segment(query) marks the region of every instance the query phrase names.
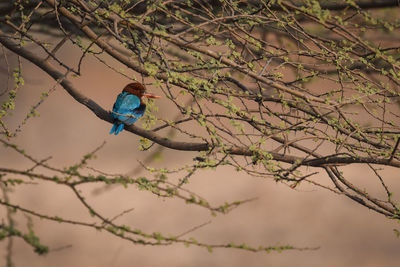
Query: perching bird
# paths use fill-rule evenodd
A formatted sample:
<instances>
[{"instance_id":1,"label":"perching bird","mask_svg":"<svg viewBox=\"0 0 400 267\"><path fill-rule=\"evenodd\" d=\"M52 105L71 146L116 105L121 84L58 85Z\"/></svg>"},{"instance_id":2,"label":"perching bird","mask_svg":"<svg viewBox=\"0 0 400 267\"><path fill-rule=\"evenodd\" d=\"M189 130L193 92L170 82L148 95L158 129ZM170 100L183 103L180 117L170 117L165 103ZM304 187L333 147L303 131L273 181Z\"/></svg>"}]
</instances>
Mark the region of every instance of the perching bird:
<instances>
[{"instance_id":1,"label":"perching bird","mask_svg":"<svg viewBox=\"0 0 400 267\"><path fill-rule=\"evenodd\" d=\"M143 102L142 97L153 98L161 98L155 95L145 93L146 89L141 83L136 82L126 85L122 92L118 96L114 104L113 109L111 114L114 119L114 124L109 134L118 134L124 129L124 125L130 125L134 123L141 117L144 115L146 108L146 104Z\"/></svg>"}]
</instances>

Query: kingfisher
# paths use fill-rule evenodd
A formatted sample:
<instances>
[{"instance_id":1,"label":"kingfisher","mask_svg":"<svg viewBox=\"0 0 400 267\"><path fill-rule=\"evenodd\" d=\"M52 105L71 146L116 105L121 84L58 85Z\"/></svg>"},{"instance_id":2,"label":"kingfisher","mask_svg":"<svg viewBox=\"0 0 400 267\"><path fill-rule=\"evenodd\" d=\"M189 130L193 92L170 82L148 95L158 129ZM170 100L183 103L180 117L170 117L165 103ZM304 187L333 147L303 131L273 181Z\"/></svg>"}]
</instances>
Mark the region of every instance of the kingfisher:
<instances>
[{"instance_id":1,"label":"kingfisher","mask_svg":"<svg viewBox=\"0 0 400 267\"><path fill-rule=\"evenodd\" d=\"M146 109L146 105L143 101L142 97L153 98L161 98L155 95L146 93L145 87L139 82L134 82L136 83L131 83L125 86L123 90L117 97L112 109L111 115L114 119L114 123L110 133L117 135L124 129L124 125L130 125L134 123L141 117L144 115Z\"/></svg>"}]
</instances>

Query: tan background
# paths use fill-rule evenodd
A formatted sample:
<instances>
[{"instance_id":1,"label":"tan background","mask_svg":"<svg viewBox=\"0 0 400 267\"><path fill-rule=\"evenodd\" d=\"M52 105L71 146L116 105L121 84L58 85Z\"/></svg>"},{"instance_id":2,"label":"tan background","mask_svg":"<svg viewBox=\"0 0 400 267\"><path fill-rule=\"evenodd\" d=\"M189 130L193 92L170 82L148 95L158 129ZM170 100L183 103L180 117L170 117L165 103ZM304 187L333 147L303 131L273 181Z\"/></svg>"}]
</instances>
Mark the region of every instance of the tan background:
<instances>
[{"instance_id":1,"label":"tan background","mask_svg":"<svg viewBox=\"0 0 400 267\"><path fill-rule=\"evenodd\" d=\"M393 232L394 228L400 229L399 224L371 211L340 195L303 184L295 190L269 179L254 178L227 168L222 168L217 171L204 171L193 177L188 187L206 198L216 206L228 201L255 197L259 199L233 210L230 214L212 217L209 211L199 207L187 205L180 200L158 198L147 192L139 191L133 186L127 189L116 187L100 195L93 195L93 190L102 186L94 185L81 187L88 201L106 217L110 218L129 208L135 209L117 221L151 233L156 231L176 235L204 222L211 221L208 225L188 235L202 242L214 243L245 242L250 245L284 245L289 244L300 247L321 247L313 251L290 251L279 253L255 253L237 250L217 249L211 254L205 249L192 246L187 248L179 244L166 247L146 247L132 244L106 233L82 227L34 219L36 232L44 243L52 250L47 256L38 256L22 241L16 238L13 251L15 266L98 266L315 266L398 266L400 259L400 240ZM137 136L124 132L116 137L108 134L112 125L96 118L88 109L76 102L62 88L58 88L39 109L40 117L29 120L15 141L29 153L39 159L51 156L50 164L60 167L74 164L82 156L106 141L106 145L89 165L109 173L127 173L137 166L137 160L143 159L148 152L139 152ZM68 188L49 183L17 186L10 195L11 202L51 215L59 215L65 218L78 219L89 222L94 221ZM89 59L84 65L82 77L72 79L76 87L106 109L111 108L117 94L128 81L93 59ZM12 130L22 121L30 107L39 100L40 94L53 86L55 82L31 65L24 63L25 86L18 93L16 111L7 121ZM161 161L156 162L155 166L177 166L190 161L194 154L164 149ZM370 186L377 185L370 171L363 166L354 166L350 168L343 168L352 182ZM12 151L1 147L0 152L0 165L22 169L28 168L33 165ZM400 190L399 177L395 169L388 169L386 177L395 194ZM172 116L166 98L156 102L160 109L159 114ZM77 56L70 51L62 50L61 56L73 63ZM0 267L5 265L5 240L0 245ZM17 214L18 226L23 227L28 220L21 214ZM327 177L320 174L321 183L328 183ZM156 88L149 87L149 92L160 93ZM0 214L3 221L5 215L3 207ZM1 81L4 87L6 77L2 76Z\"/></svg>"}]
</instances>

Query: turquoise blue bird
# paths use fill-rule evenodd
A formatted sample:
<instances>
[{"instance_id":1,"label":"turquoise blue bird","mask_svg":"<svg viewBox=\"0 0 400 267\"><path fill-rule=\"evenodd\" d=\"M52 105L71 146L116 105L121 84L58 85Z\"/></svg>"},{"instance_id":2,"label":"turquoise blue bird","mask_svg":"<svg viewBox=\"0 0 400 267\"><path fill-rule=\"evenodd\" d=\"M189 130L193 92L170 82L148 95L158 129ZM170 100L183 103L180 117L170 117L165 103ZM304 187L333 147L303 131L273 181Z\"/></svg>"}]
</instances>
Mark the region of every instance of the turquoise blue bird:
<instances>
[{"instance_id":1,"label":"turquoise blue bird","mask_svg":"<svg viewBox=\"0 0 400 267\"><path fill-rule=\"evenodd\" d=\"M144 115L146 109L146 105L143 101L142 97L153 98L161 98L155 95L146 93L146 89L141 83L135 82L136 83L131 83L125 86L123 90L117 97L112 110L111 115L114 119L114 123L110 133L117 135L123 130L125 125L130 125L134 123L141 117Z\"/></svg>"}]
</instances>

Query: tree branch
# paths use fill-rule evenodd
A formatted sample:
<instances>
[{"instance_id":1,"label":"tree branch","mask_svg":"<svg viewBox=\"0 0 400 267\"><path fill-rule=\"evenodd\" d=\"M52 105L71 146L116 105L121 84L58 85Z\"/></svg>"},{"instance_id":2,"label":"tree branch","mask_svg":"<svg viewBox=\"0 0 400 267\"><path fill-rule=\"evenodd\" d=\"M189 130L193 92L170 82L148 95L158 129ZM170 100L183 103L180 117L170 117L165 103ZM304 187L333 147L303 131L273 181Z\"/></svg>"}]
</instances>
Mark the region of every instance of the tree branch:
<instances>
[{"instance_id":1,"label":"tree branch","mask_svg":"<svg viewBox=\"0 0 400 267\"><path fill-rule=\"evenodd\" d=\"M370 1L356 1L355 4L360 9L374 9L381 8L396 7L400 6L400 1L398 0L374 0ZM336 11L347 9L356 9L356 7L355 6L348 3L340 3L328 2L324 3L320 3L321 9ZM283 10L281 6L277 4L273 5L272 5L271 9L274 10L279 11ZM294 4L298 7L305 7L304 5L300 4Z\"/></svg>"},{"instance_id":2,"label":"tree branch","mask_svg":"<svg viewBox=\"0 0 400 267\"><path fill-rule=\"evenodd\" d=\"M113 123L113 119L108 111L105 110L94 101L84 95L76 89L70 81L66 79L66 75L58 71L49 63L28 50L21 47L17 44L11 41L9 37L0 30L0 41L5 47L36 65L49 75L55 80L59 82L60 84L74 99L88 108L99 118L110 123ZM208 144L204 143L181 142L173 141L158 135L151 131L147 131L138 127L132 125L130 126L126 126L125 129L140 136L144 137L150 140L161 145L172 149L190 151L207 151L209 148Z\"/></svg>"}]
</instances>

